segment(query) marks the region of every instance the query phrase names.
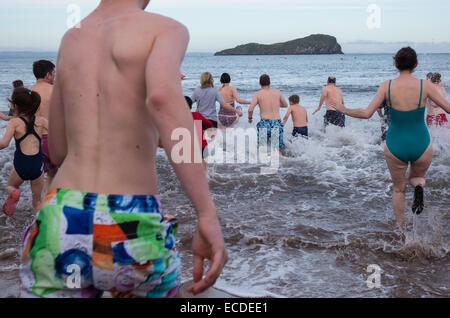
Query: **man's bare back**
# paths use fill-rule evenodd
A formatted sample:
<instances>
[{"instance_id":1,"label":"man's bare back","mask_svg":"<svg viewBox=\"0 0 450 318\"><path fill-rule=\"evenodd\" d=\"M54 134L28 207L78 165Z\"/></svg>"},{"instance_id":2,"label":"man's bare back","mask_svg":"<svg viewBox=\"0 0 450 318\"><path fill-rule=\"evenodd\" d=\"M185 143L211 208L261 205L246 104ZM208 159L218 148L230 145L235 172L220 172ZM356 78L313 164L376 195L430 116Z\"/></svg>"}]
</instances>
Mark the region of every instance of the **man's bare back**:
<instances>
[{"instance_id":1,"label":"man's bare back","mask_svg":"<svg viewBox=\"0 0 450 318\"><path fill-rule=\"evenodd\" d=\"M323 87L321 96L318 108L313 112L313 115L318 112L321 108L324 102L326 103L326 110L337 111L336 106L343 106L344 104L343 94L340 88L336 87L336 79L333 75L328 78L327 86Z\"/></svg>"},{"instance_id":2,"label":"man's bare back","mask_svg":"<svg viewBox=\"0 0 450 318\"><path fill-rule=\"evenodd\" d=\"M323 94L325 97L326 105L326 109L329 110L336 110L336 104L341 105L343 104L343 94L340 88L339 88L334 85L329 85L323 88Z\"/></svg>"},{"instance_id":3,"label":"man's bare back","mask_svg":"<svg viewBox=\"0 0 450 318\"><path fill-rule=\"evenodd\" d=\"M197 213L198 225L192 241L194 260L195 284L188 289L197 294L214 284L227 260L227 255L214 203L211 197L201 161L194 163L194 126L191 114L186 106L179 77L181 64L187 47L189 36L186 28L176 21L159 15L148 13L143 10L148 4L149 0L135 1L130 0L112 1L103 0L97 9L81 22L81 28L68 30L62 41L57 64L58 74L50 103L49 138L52 162L60 166L51 187L106 194L158 195L155 155L159 140ZM188 130L192 136L191 161L176 164L172 161L171 150L180 141L171 139L173 130L181 128ZM210 269L203 279L203 259L210 259Z\"/></svg>"},{"instance_id":4,"label":"man's bare back","mask_svg":"<svg viewBox=\"0 0 450 318\"><path fill-rule=\"evenodd\" d=\"M252 112L256 105L259 105L260 111L260 117L266 119L280 119L280 107L287 107L287 103L282 94L279 90L268 87L263 87L260 91L256 92L253 98L249 109L249 113Z\"/></svg>"},{"instance_id":5,"label":"man's bare back","mask_svg":"<svg viewBox=\"0 0 450 318\"><path fill-rule=\"evenodd\" d=\"M147 91L145 66L155 40L166 30L177 28L182 30L182 26L172 20L136 9L109 16L107 12L97 10L81 22L82 28L70 30L64 37L58 61L58 75L56 84L55 103L64 105L65 130L70 137L67 141L68 154L51 152L53 160L64 161L51 187L57 188L63 187L101 193L140 194L157 194L157 182L154 158L158 137L157 128L146 104ZM186 45L187 35L184 29L177 49ZM52 143L63 143L55 134L50 134ZM78 50L79 46L89 48L85 50Z\"/></svg>"},{"instance_id":6,"label":"man's bare back","mask_svg":"<svg viewBox=\"0 0 450 318\"><path fill-rule=\"evenodd\" d=\"M38 110L35 116L39 116L43 117L48 120L49 116L49 106L51 95L52 95L53 85L43 80L38 80L35 85L31 88L32 91L36 91L41 97L41 103Z\"/></svg>"}]
</instances>

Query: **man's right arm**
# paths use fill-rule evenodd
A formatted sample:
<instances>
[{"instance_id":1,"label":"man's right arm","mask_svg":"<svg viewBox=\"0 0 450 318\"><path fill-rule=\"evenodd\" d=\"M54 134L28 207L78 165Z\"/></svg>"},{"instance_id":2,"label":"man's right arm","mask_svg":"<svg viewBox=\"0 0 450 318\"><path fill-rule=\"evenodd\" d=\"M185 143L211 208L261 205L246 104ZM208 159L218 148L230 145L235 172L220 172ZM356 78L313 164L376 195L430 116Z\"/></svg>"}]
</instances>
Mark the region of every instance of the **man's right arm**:
<instances>
[{"instance_id":1,"label":"man's right arm","mask_svg":"<svg viewBox=\"0 0 450 318\"><path fill-rule=\"evenodd\" d=\"M322 93L318 108L313 112L313 115L318 112L321 108L326 98L326 88L325 86L322 90Z\"/></svg>"},{"instance_id":2,"label":"man's right arm","mask_svg":"<svg viewBox=\"0 0 450 318\"><path fill-rule=\"evenodd\" d=\"M196 294L212 286L219 276L227 260L227 255L215 205L212 199L202 163L194 163L194 151L199 151L195 146L193 120L185 101L179 77L181 64L185 53L189 38L188 31L180 24L173 22L156 37L146 67L147 106L160 135L161 143L185 191L192 203L197 213L198 219L198 226L193 239L194 269L194 284L188 290ZM171 139L172 132L177 128L189 131L191 138L191 163L175 163L172 159L171 153L172 149L178 142ZM203 279L203 267L205 258L210 260L210 269Z\"/></svg>"}]
</instances>

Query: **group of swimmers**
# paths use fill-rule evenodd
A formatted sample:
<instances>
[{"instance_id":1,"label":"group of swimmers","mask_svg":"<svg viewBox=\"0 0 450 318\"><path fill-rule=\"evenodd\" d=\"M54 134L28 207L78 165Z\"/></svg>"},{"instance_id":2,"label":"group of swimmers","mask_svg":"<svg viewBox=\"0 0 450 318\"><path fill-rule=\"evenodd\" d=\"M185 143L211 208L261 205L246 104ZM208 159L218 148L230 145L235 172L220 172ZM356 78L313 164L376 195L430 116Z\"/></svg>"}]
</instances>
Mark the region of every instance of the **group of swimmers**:
<instances>
[{"instance_id":1,"label":"group of swimmers","mask_svg":"<svg viewBox=\"0 0 450 318\"><path fill-rule=\"evenodd\" d=\"M177 295L181 284L181 264L176 244L177 220L162 208L158 192L155 154L158 145L163 148L197 214L197 225L192 241L194 283L187 291L196 294L212 287L229 259L217 213L201 163L197 163L194 142L189 153L191 160L174 163L170 151L179 144L172 137L173 130L182 128L195 136L192 115L186 104L179 79L179 72L189 39L186 28L174 20L144 11L150 1L112 1L102 0L97 9L80 22L82 27L68 30L62 39L57 62L58 75L55 80L53 70L44 74L47 82L53 81L46 117L42 111L49 90L16 89L11 99L15 116L11 119L6 132L10 139L14 135L21 150L29 155L40 151L39 139L46 134L46 121L48 117L48 142L51 161L58 169L46 193L46 197L34 220L25 233L22 249L20 272L21 297L99 297L107 290L114 297L172 297ZM386 138L386 159L394 185L394 209L398 224L403 223L406 168L411 163L410 182L415 188L414 211L419 214L423 204L424 176L431 162L432 148L424 117L425 101L429 98L448 113L450 105L431 84L414 78L411 73L417 67L417 56L412 48L404 48L397 53L395 59L400 75L397 79L383 83L369 108L356 110L346 108L332 78L322 95L332 110L348 116L369 118L386 98L389 103L390 123ZM253 96L248 112L248 121L252 124L254 108L259 105L261 118L257 128L283 129L279 108L288 106L280 91L271 88L269 75L260 77L261 90ZM192 101L198 104L200 115L214 127L219 126L214 114L205 108L209 100L219 101L223 109L219 121L225 126L235 123L229 116L243 116L242 112L232 106L232 98L243 103L228 82L224 84L221 95L212 90L194 91ZM296 97L292 96L290 113L300 134L305 121L295 121L305 115ZM67 285L67 279L73 275L74 265L78 267L79 286ZM342 124L342 115L330 112L325 123ZM8 195L9 201L16 201L17 195ZM205 260L209 260L209 268L205 273ZM280 137L280 149L284 146L281 133Z\"/></svg>"},{"instance_id":2,"label":"group of swimmers","mask_svg":"<svg viewBox=\"0 0 450 318\"><path fill-rule=\"evenodd\" d=\"M411 162L409 180L414 189L414 196L412 211L417 214L422 213L424 206L424 196L425 176L432 159L432 147L428 127L447 125L447 119L445 113L449 111L448 107L447 94L441 82L441 75L437 73L429 73L426 81L414 78L412 74L418 64L417 54L412 48L408 47L400 50L395 57L395 64L400 73L399 78L383 83L374 99L367 109L361 110L346 109L342 92L336 85L336 79L333 75L328 78L327 86L323 87L321 97L318 108L312 114L317 114L325 101L327 110L324 119L324 127L330 124L341 127L345 127L345 115L360 118L370 118L376 110L382 119L382 140L386 140L385 147L386 161L394 184L393 207L397 222L401 226L404 222L406 179L406 170ZM265 74L260 77L261 90L255 93L251 102L243 100L244 104L250 104L248 111L248 121L252 124L254 108L259 105L261 118L257 125L258 133L258 144L262 144L260 130L265 129L268 143L271 138L271 133L278 132L278 144L280 152L284 149L283 134L283 127L290 116L292 116L294 126L292 135L308 137L308 118L306 109L299 105L299 95L293 95L289 97L289 107L282 121L280 114L280 108L286 108L287 104L281 92L270 87L270 77ZM236 92L228 98L229 103L225 103L221 97L218 90L213 89L212 76L208 73L203 73L201 77L202 86L194 92L195 100L203 106L197 110L201 113L207 109L209 118L215 118L215 100L221 104L221 111L236 112L234 121L225 119L223 126L230 127L229 123L236 123L241 112L229 106L234 106L233 96L238 96ZM215 92L216 100L210 99L209 104L205 102L203 91L205 86L203 80L206 76L209 80L208 92ZM229 85L230 77L225 72L220 79L226 78L227 87L231 89ZM418 102L414 108L412 98L417 96ZM425 109L427 109L427 115L425 120ZM219 111L219 122L222 121ZM417 91L417 82L420 89ZM392 86L396 89L392 92ZM203 105L208 104L208 108Z\"/></svg>"},{"instance_id":3,"label":"group of swimmers","mask_svg":"<svg viewBox=\"0 0 450 318\"><path fill-rule=\"evenodd\" d=\"M235 126L243 114L240 107L235 107L235 102L249 105L248 116L248 122L252 123L254 109L259 106L261 120L257 123L258 139L258 144L266 144L271 142L271 134L275 131L278 135L278 145L281 152L284 148L284 126L289 118L292 117L293 127L292 136L308 138L308 117L306 108L300 105L300 97L295 94L288 97L289 105L280 91L271 87L270 75L265 74L261 75L259 82L261 89L255 93L251 101L240 98L236 88L230 85L231 79L229 73L222 73L220 80L222 85L219 89L214 88L214 81L212 75L208 72L203 72L200 77L200 87L195 90L189 101L191 109L193 103L197 103L197 114L201 114L215 128L227 129ZM319 106L313 114L319 111L325 101L327 110L324 119L324 127L330 124L341 127L345 127L345 116L334 108L335 103L343 103L342 91L336 85L336 78L330 75L327 86L323 88ZM280 109L289 107L282 121L281 119ZM265 129L266 140L263 140L261 131ZM217 115L216 102L220 104L220 109Z\"/></svg>"}]
</instances>

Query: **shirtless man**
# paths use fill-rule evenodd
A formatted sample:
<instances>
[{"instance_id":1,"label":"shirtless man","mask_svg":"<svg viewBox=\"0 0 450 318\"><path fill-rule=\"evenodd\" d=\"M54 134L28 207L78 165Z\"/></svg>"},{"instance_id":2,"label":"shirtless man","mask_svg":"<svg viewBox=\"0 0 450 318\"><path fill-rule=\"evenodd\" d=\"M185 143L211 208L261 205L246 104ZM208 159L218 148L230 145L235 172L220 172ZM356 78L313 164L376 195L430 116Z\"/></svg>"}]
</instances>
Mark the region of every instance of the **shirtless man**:
<instances>
[{"instance_id":1,"label":"shirtless man","mask_svg":"<svg viewBox=\"0 0 450 318\"><path fill-rule=\"evenodd\" d=\"M261 121L257 124L258 134L258 145L263 144L261 145L269 144L271 138L272 130L278 130L279 144L279 149L281 152L284 148L282 123L280 113L280 107L286 108L288 105L285 99L280 91L270 87L270 76L264 73L260 78L260 82L261 90L255 93L254 95L248 111L248 122L253 123L253 112L256 106L259 105ZM264 128L267 132L267 140L260 140L260 133L262 133Z\"/></svg>"},{"instance_id":2,"label":"shirtless man","mask_svg":"<svg viewBox=\"0 0 450 318\"><path fill-rule=\"evenodd\" d=\"M313 112L313 115L318 112L321 108L325 100L326 103L326 113L324 117L324 128L330 124L332 124L341 127L345 127L345 115L336 110L336 105L344 105L343 95L341 90L336 86L336 79L333 75L328 78L327 86L322 89L322 94L318 108Z\"/></svg>"},{"instance_id":3,"label":"shirtless man","mask_svg":"<svg viewBox=\"0 0 450 318\"><path fill-rule=\"evenodd\" d=\"M290 105L287 112L283 119L283 128L290 116L292 116L293 124L294 128L291 136L296 137L300 135L307 139L308 137L308 129L307 125L308 121L307 111L305 107L299 105L300 99L298 95L293 95L289 97L289 103Z\"/></svg>"},{"instance_id":4,"label":"shirtless man","mask_svg":"<svg viewBox=\"0 0 450 318\"><path fill-rule=\"evenodd\" d=\"M178 22L162 16L144 12L150 0L102 0L97 9L81 22L81 28L70 29L63 37L57 62L58 74L50 103L49 140L52 160L60 167L37 219L26 233L23 249L21 272L21 296L60 297L96 297L109 290L113 297L174 297L179 291L181 266L177 250L174 246L177 221L162 210L158 193L155 155L159 139L197 214L198 224L192 240L194 284L187 291L197 294L212 286L219 276L228 258L216 210L201 163L175 163L171 157L172 148L180 141L171 139L172 131L178 127L189 131L192 137L191 162L195 162L194 123L183 96L179 74L189 38L187 29ZM81 276L80 285L68 284L77 268ZM209 271L203 276L205 258L210 260Z\"/></svg>"},{"instance_id":5,"label":"shirtless man","mask_svg":"<svg viewBox=\"0 0 450 318\"><path fill-rule=\"evenodd\" d=\"M41 97L41 104L35 116L41 116L48 120L49 116L49 104L55 79L55 65L51 61L45 60L40 60L33 63L33 72L36 78L37 82L30 90L38 92ZM46 134L42 136L42 150L44 157L44 172L48 175L43 189L43 193L47 193L49 187L57 171L57 167L50 161L48 142L48 135Z\"/></svg>"}]
</instances>

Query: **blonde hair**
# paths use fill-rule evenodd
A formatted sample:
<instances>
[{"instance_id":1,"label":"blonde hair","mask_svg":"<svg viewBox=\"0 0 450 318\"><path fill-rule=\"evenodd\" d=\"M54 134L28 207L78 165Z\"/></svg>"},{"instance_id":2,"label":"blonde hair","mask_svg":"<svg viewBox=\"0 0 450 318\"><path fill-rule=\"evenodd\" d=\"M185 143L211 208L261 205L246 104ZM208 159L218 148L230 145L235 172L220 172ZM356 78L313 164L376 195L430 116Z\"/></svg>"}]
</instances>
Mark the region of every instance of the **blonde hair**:
<instances>
[{"instance_id":1,"label":"blonde hair","mask_svg":"<svg viewBox=\"0 0 450 318\"><path fill-rule=\"evenodd\" d=\"M201 88L215 87L214 86L214 81L212 76L209 72L205 72L201 74L200 78Z\"/></svg>"}]
</instances>

